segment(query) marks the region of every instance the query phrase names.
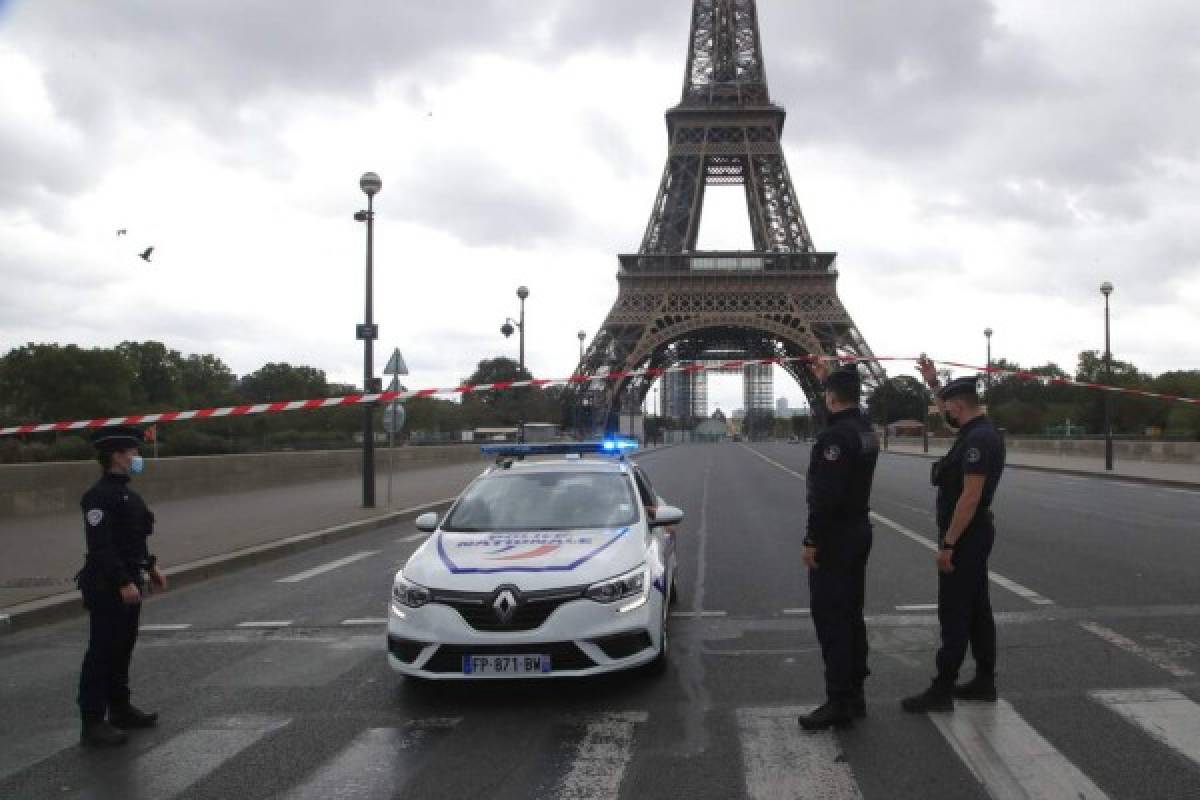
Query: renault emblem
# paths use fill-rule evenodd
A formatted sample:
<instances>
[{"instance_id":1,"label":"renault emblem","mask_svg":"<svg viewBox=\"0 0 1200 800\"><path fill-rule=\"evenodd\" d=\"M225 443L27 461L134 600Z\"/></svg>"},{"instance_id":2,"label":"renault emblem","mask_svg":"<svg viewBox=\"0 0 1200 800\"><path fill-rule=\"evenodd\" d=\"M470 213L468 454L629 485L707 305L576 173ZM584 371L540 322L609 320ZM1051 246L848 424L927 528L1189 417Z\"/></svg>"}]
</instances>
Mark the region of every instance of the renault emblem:
<instances>
[{"instance_id":1,"label":"renault emblem","mask_svg":"<svg viewBox=\"0 0 1200 800\"><path fill-rule=\"evenodd\" d=\"M492 604L497 619L501 624L506 625L512 621L519 604L519 596L516 589L509 587L502 587L497 593Z\"/></svg>"}]
</instances>

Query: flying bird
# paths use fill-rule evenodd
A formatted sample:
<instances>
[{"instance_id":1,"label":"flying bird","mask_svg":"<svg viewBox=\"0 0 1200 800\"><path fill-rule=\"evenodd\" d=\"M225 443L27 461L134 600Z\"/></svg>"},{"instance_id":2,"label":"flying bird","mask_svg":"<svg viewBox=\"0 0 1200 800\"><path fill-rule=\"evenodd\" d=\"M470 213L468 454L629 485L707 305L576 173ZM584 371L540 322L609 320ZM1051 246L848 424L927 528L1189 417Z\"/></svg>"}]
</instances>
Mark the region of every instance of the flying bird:
<instances>
[{"instance_id":1,"label":"flying bird","mask_svg":"<svg viewBox=\"0 0 1200 800\"><path fill-rule=\"evenodd\" d=\"M152 245L143 252L138 256L148 263L152 259L150 258L155 248Z\"/></svg>"},{"instance_id":2,"label":"flying bird","mask_svg":"<svg viewBox=\"0 0 1200 800\"><path fill-rule=\"evenodd\" d=\"M117 230L116 233L117 236L122 236L127 234L127 229L122 228Z\"/></svg>"}]
</instances>

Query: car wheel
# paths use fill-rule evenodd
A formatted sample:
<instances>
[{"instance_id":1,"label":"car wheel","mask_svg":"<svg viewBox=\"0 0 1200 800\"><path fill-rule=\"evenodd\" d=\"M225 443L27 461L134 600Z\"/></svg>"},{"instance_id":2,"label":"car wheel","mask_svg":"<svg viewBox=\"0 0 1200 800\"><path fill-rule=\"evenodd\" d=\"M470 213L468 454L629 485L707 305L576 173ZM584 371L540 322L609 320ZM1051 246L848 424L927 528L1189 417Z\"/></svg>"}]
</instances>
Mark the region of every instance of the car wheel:
<instances>
[{"instance_id":1,"label":"car wheel","mask_svg":"<svg viewBox=\"0 0 1200 800\"><path fill-rule=\"evenodd\" d=\"M669 618L668 603L664 603L661 625L660 642L660 651L654 659L646 665L646 673L655 676L659 676L665 673L669 664L670 645L669 628L668 622Z\"/></svg>"}]
</instances>

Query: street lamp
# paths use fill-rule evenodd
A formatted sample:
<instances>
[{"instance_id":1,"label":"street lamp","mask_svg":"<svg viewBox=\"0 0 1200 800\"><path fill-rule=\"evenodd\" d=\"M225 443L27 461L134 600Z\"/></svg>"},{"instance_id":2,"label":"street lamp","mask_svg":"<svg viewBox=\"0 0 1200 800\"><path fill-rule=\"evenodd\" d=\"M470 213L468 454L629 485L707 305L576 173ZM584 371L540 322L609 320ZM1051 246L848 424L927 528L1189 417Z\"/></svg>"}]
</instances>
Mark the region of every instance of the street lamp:
<instances>
[{"instance_id":1,"label":"street lamp","mask_svg":"<svg viewBox=\"0 0 1200 800\"><path fill-rule=\"evenodd\" d=\"M576 334L579 341L579 361L581 372L584 358L584 344L587 336L586 331L581 330Z\"/></svg>"},{"instance_id":2,"label":"street lamp","mask_svg":"<svg viewBox=\"0 0 1200 800\"><path fill-rule=\"evenodd\" d=\"M373 341L378 338L378 328L373 322L373 197L383 188L380 176L373 172L365 172L360 179L359 186L368 198L368 210L356 212L354 216L355 221L365 222L367 227L365 313L365 323L357 328L358 338L364 342L364 393L369 394L379 391L373 373ZM373 418L374 404L364 404L363 447L363 508L375 508L375 478Z\"/></svg>"},{"instance_id":3,"label":"street lamp","mask_svg":"<svg viewBox=\"0 0 1200 800\"><path fill-rule=\"evenodd\" d=\"M983 331L987 341L986 382L986 388L990 390L992 378L991 338L994 330L989 327Z\"/></svg>"},{"instance_id":4,"label":"street lamp","mask_svg":"<svg viewBox=\"0 0 1200 800\"><path fill-rule=\"evenodd\" d=\"M1106 281L1101 285L1100 290L1105 299L1105 353L1104 357L1106 381L1108 385L1112 386L1112 372L1110 334L1110 309L1109 298L1114 288L1111 282ZM1106 470L1111 472L1114 467L1111 412L1111 391L1106 390L1104 397L1105 462Z\"/></svg>"},{"instance_id":5,"label":"street lamp","mask_svg":"<svg viewBox=\"0 0 1200 800\"><path fill-rule=\"evenodd\" d=\"M530 291L526 286L519 286L516 293L520 303L519 319L515 321L507 317L501 328L501 332L507 339L514 333L514 324L519 333L519 369L523 379L525 368L525 300L529 297ZM521 410L521 419L518 426L518 442L524 442L524 407L522 403Z\"/></svg>"}]
</instances>

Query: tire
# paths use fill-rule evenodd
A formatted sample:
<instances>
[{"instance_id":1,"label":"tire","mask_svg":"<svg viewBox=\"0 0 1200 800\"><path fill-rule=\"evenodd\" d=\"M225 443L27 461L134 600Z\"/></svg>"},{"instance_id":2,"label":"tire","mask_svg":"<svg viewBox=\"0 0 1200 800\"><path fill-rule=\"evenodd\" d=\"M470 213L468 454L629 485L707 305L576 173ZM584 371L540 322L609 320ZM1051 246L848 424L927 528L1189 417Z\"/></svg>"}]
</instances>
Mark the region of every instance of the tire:
<instances>
[{"instance_id":1,"label":"tire","mask_svg":"<svg viewBox=\"0 0 1200 800\"><path fill-rule=\"evenodd\" d=\"M654 659L644 667L646 674L657 677L665 674L669 666L670 656L669 616L668 603L664 602L660 643L660 650Z\"/></svg>"}]
</instances>

